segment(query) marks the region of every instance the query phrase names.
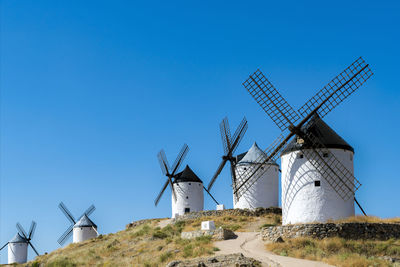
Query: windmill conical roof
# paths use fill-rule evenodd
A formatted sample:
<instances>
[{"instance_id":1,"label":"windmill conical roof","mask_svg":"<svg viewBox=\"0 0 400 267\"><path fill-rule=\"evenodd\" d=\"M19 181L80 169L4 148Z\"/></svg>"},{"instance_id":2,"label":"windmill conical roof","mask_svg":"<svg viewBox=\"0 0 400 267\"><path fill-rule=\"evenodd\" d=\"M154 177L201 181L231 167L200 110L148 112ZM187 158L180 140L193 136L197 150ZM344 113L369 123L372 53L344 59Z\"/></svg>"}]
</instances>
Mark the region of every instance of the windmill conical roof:
<instances>
[{"instance_id":1,"label":"windmill conical roof","mask_svg":"<svg viewBox=\"0 0 400 267\"><path fill-rule=\"evenodd\" d=\"M319 139L326 148L333 148L349 150L354 152L353 148L317 115L313 115L315 116L310 119L309 123L305 124L301 129L306 133L310 133L310 132L314 135L319 138ZM291 141L282 152L282 155L298 150L310 148L310 146L306 144L302 143L298 143L297 135L295 139L294 137ZM318 148L317 146L313 148Z\"/></svg>"},{"instance_id":2,"label":"windmill conical roof","mask_svg":"<svg viewBox=\"0 0 400 267\"><path fill-rule=\"evenodd\" d=\"M8 242L11 243L26 243L27 241L27 239L23 237L18 233Z\"/></svg>"},{"instance_id":3,"label":"windmill conical roof","mask_svg":"<svg viewBox=\"0 0 400 267\"><path fill-rule=\"evenodd\" d=\"M245 153L241 154L237 157L239 161L238 164L258 163L263 163L267 158L267 156L265 152L259 148L256 142L254 142L250 149ZM273 162L269 162L274 164L276 164Z\"/></svg>"},{"instance_id":4,"label":"windmill conical roof","mask_svg":"<svg viewBox=\"0 0 400 267\"><path fill-rule=\"evenodd\" d=\"M188 165L186 165L185 169L181 172L175 175L175 178L174 183L185 182L197 182L202 183L202 180L192 171Z\"/></svg>"},{"instance_id":5,"label":"windmill conical roof","mask_svg":"<svg viewBox=\"0 0 400 267\"><path fill-rule=\"evenodd\" d=\"M85 213L78 221L74 226L75 227L92 227L97 228L97 225L91 220L89 218Z\"/></svg>"}]
</instances>

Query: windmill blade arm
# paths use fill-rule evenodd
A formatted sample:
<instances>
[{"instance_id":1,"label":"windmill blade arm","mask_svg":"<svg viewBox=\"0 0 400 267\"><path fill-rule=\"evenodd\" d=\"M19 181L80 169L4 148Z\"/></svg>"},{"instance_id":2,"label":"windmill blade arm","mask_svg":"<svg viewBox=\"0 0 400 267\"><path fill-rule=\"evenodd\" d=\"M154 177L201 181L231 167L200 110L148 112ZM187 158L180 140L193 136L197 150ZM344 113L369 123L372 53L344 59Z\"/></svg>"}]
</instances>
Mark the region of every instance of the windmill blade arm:
<instances>
[{"instance_id":1,"label":"windmill blade arm","mask_svg":"<svg viewBox=\"0 0 400 267\"><path fill-rule=\"evenodd\" d=\"M34 251L37 255L38 257L39 255L39 253L38 252L31 242L29 242L29 244Z\"/></svg>"},{"instance_id":2,"label":"windmill blade arm","mask_svg":"<svg viewBox=\"0 0 400 267\"><path fill-rule=\"evenodd\" d=\"M234 134L233 139L232 148L230 152L231 155L235 152L238 146L245 134L248 128L248 123L245 117L244 117Z\"/></svg>"},{"instance_id":3,"label":"windmill blade arm","mask_svg":"<svg viewBox=\"0 0 400 267\"><path fill-rule=\"evenodd\" d=\"M73 231L73 226L75 225L71 225L60 237L57 241L60 245L63 245L65 242L71 235Z\"/></svg>"},{"instance_id":4,"label":"windmill blade arm","mask_svg":"<svg viewBox=\"0 0 400 267\"><path fill-rule=\"evenodd\" d=\"M223 148L225 155L227 155L228 154L231 147L231 143L230 145L231 140L230 129L228 119L229 118L225 117L220 124L220 131Z\"/></svg>"},{"instance_id":5,"label":"windmill blade arm","mask_svg":"<svg viewBox=\"0 0 400 267\"><path fill-rule=\"evenodd\" d=\"M184 144L173 165L171 171L172 169L171 174L172 176L175 175L176 172L179 168L187 154L189 150L189 148L187 144Z\"/></svg>"},{"instance_id":6,"label":"windmill blade arm","mask_svg":"<svg viewBox=\"0 0 400 267\"><path fill-rule=\"evenodd\" d=\"M37 225L35 221L32 221L31 226L29 232L28 239L32 239L36 228L36 224Z\"/></svg>"},{"instance_id":7,"label":"windmill blade arm","mask_svg":"<svg viewBox=\"0 0 400 267\"><path fill-rule=\"evenodd\" d=\"M173 185L172 179L169 177L168 176L168 180L172 193L172 195L175 201L177 201L177 197L176 192Z\"/></svg>"},{"instance_id":8,"label":"windmill blade arm","mask_svg":"<svg viewBox=\"0 0 400 267\"><path fill-rule=\"evenodd\" d=\"M154 202L155 206L157 206L165 190L168 187L169 181L168 179L165 184L163 186L161 190L157 196Z\"/></svg>"},{"instance_id":9,"label":"windmill blade arm","mask_svg":"<svg viewBox=\"0 0 400 267\"><path fill-rule=\"evenodd\" d=\"M96 209L94 205L93 204L78 218L82 218L86 213L87 216L91 215L94 211Z\"/></svg>"},{"instance_id":10,"label":"windmill blade arm","mask_svg":"<svg viewBox=\"0 0 400 267\"><path fill-rule=\"evenodd\" d=\"M59 202L61 203L58 205L60 209L71 223L73 224L77 223L75 221L75 219L72 214L67 208L63 202Z\"/></svg>"},{"instance_id":11,"label":"windmill blade arm","mask_svg":"<svg viewBox=\"0 0 400 267\"><path fill-rule=\"evenodd\" d=\"M217 178L221 172L225 165L227 161L227 159L223 159L214 175L209 183L207 187L207 190L210 191Z\"/></svg>"},{"instance_id":12,"label":"windmill blade arm","mask_svg":"<svg viewBox=\"0 0 400 267\"><path fill-rule=\"evenodd\" d=\"M333 109L360 87L365 82L370 78L373 74L367 63L360 57L331 81L314 96L310 99L298 110L301 115L305 117L313 112L317 111L320 117L324 117Z\"/></svg>"},{"instance_id":13,"label":"windmill blade arm","mask_svg":"<svg viewBox=\"0 0 400 267\"><path fill-rule=\"evenodd\" d=\"M10 243L8 242L0 248L0 251Z\"/></svg>"},{"instance_id":14,"label":"windmill blade arm","mask_svg":"<svg viewBox=\"0 0 400 267\"><path fill-rule=\"evenodd\" d=\"M158 160L161 168L164 175L167 175L169 171L169 164L166 157L164 150L161 150L157 155Z\"/></svg>"},{"instance_id":15,"label":"windmill blade arm","mask_svg":"<svg viewBox=\"0 0 400 267\"><path fill-rule=\"evenodd\" d=\"M299 116L294 110L280 94L275 88L272 84L263 74L260 70L256 70L243 84L243 85L254 99L282 131L283 131L298 120Z\"/></svg>"},{"instance_id":16,"label":"windmill blade arm","mask_svg":"<svg viewBox=\"0 0 400 267\"><path fill-rule=\"evenodd\" d=\"M19 222L18 224L17 222L16 227L18 230L18 231L20 234L21 235L25 238L28 239L28 236L23 228Z\"/></svg>"},{"instance_id":17,"label":"windmill blade arm","mask_svg":"<svg viewBox=\"0 0 400 267\"><path fill-rule=\"evenodd\" d=\"M218 206L219 204L219 203L214 197L206 188L206 187L203 186L203 188L212 199Z\"/></svg>"},{"instance_id":18,"label":"windmill blade arm","mask_svg":"<svg viewBox=\"0 0 400 267\"><path fill-rule=\"evenodd\" d=\"M342 163L333 153L329 153L329 151L316 135L315 136L312 132L308 132L307 135L303 136L307 145L305 148L301 150L304 155L313 166L315 168L316 168L321 175L343 200L347 200L354 197L354 193L361 185L360 183L354 176ZM328 153L328 157L324 157L324 153Z\"/></svg>"}]
</instances>

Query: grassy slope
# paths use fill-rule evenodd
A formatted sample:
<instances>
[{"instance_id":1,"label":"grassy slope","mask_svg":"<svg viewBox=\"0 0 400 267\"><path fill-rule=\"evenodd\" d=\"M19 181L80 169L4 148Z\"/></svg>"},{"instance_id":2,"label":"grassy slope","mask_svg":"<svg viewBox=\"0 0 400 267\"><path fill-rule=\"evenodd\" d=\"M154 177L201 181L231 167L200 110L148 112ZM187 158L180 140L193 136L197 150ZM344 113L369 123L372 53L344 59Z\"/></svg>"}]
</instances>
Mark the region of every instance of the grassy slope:
<instances>
[{"instance_id":1,"label":"grassy slope","mask_svg":"<svg viewBox=\"0 0 400 267\"><path fill-rule=\"evenodd\" d=\"M143 225L131 228L112 234L102 236L76 244L71 244L64 248L59 249L47 255L37 257L34 261L28 264L35 266L42 262L46 266L147 266L163 266L168 262L174 259L195 258L193 257L212 255L216 249L213 246L210 238L205 237L194 240L185 240L180 238L181 231L188 231L200 228L201 221L208 220L214 220L217 227L221 226L229 229L241 231L252 231L259 230L262 225L274 225L280 223L280 216L272 215L273 214L260 217L229 216L213 217L205 217L198 219L166 226L162 230L158 226L159 220L153 220Z\"/></svg>"},{"instance_id":2,"label":"grassy slope","mask_svg":"<svg viewBox=\"0 0 400 267\"><path fill-rule=\"evenodd\" d=\"M400 258L400 240L377 241L373 240L347 240L335 237L336 238L327 238L322 240L318 240L309 238L302 238L288 239L283 243L273 243L265 245L267 249L279 255L294 257L312 260L322 261L335 266L361 266L394 266L390 263L378 257L389 256L393 258ZM391 223L400 224L400 218L381 219L377 217L354 216L349 218L329 222L336 223L366 222L371 223Z\"/></svg>"}]
</instances>

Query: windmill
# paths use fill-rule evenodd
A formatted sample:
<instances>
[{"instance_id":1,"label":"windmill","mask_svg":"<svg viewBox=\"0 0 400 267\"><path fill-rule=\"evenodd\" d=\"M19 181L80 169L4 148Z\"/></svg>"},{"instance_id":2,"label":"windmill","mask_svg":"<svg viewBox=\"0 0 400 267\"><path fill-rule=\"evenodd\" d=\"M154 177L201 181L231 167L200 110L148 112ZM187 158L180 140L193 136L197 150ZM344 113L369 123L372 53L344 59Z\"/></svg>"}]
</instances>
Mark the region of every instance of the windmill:
<instances>
[{"instance_id":1,"label":"windmill","mask_svg":"<svg viewBox=\"0 0 400 267\"><path fill-rule=\"evenodd\" d=\"M349 96L373 75L367 63L360 57L330 82L298 110L299 114L290 106L278 92L267 78L258 70L250 76L243 84L250 94L280 129L283 132L289 130L285 137L282 133L279 138L283 141L276 142L272 147L263 162L276 161L283 150L290 143L297 143L297 148L301 152L298 156L307 160L306 164L297 167L308 168L328 185L320 192L327 192L326 196L332 197L329 192L334 191L337 199L332 203L337 203L340 198L343 205L353 205L354 214L354 199L360 208L364 212L354 196L361 183L354 177L352 170L348 170L343 162L326 144L320 135L312 130L318 124L322 125L322 118ZM282 165L282 173L283 185L287 175L289 184L287 190L282 189L283 223L304 222L311 219L318 220L335 209L340 210L337 206L329 205L328 201L323 202L329 207L324 210L311 210L308 217L304 214L298 214L296 219L289 221L288 219L293 211L289 205L299 200L302 204L318 201L312 195L307 198L304 194L302 201L298 199L299 192L305 188L309 188L310 182L305 183L295 179L291 164L291 168ZM255 183L266 170L260 171L261 165L246 170L241 176L244 180L236 188L235 193L240 197ZM293 188L292 196L288 204L285 195Z\"/></svg>"},{"instance_id":2,"label":"windmill","mask_svg":"<svg viewBox=\"0 0 400 267\"><path fill-rule=\"evenodd\" d=\"M237 160L234 154L248 127L248 123L245 117L243 119L237 128L232 138L229 125L227 117L225 117L220 124L220 130L223 147L224 153L222 157L222 160L207 187L207 190L210 191L216 180L220 174L224 167L229 160L230 166L232 182L232 185L234 193L234 197L237 201L239 198L236 193L237 193L236 186L237 188L237 183L235 167Z\"/></svg>"},{"instance_id":3,"label":"windmill","mask_svg":"<svg viewBox=\"0 0 400 267\"><path fill-rule=\"evenodd\" d=\"M189 150L188 144L184 144L171 169L169 165L164 150L160 151L157 156L163 173L167 178L160 192L154 202L156 207L169 184L172 194L172 218L174 218L178 215L182 215L189 212L198 211L203 210L204 204L204 200L203 189L207 192L212 199L218 204L218 203L203 185L203 182L198 177L190 168L187 164L186 168L183 171L178 173L178 170L183 162Z\"/></svg>"},{"instance_id":4,"label":"windmill","mask_svg":"<svg viewBox=\"0 0 400 267\"><path fill-rule=\"evenodd\" d=\"M88 239L95 238L98 234L97 229L97 225L93 223L94 222L89 219L89 215L92 214L95 209L95 205L91 205L77 220L67 208L63 202L60 202L59 207L60 209L71 223L71 224L58 240L59 245L63 245L68 238L73 234L73 243L82 242Z\"/></svg>"},{"instance_id":5,"label":"windmill","mask_svg":"<svg viewBox=\"0 0 400 267\"><path fill-rule=\"evenodd\" d=\"M28 235L22 227L19 222L16 225L18 232L12 239L3 246L0 249L1 250L8 245L8 264L18 263L22 264L27 262L28 244L34 251L39 257L39 254L31 242L36 228L36 222L32 221Z\"/></svg>"},{"instance_id":6,"label":"windmill","mask_svg":"<svg viewBox=\"0 0 400 267\"><path fill-rule=\"evenodd\" d=\"M247 152L237 156L237 161L235 164L235 171L237 179L235 184L240 184L246 177L241 175L249 168L252 168L256 166L261 165L260 171L264 173L259 178L239 199L234 198L234 208L247 209L277 207L279 203L279 166L274 162L263 162L268 155L258 147L257 143L254 143ZM263 172L264 168L268 171Z\"/></svg>"}]
</instances>

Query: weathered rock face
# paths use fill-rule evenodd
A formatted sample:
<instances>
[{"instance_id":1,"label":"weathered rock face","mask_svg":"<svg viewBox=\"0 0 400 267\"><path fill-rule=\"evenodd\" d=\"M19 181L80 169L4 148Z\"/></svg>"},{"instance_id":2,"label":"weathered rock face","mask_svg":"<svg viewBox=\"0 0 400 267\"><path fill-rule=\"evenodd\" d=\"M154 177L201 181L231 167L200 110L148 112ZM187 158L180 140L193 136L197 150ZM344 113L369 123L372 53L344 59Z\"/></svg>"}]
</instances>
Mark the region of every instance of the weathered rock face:
<instances>
[{"instance_id":1,"label":"weathered rock face","mask_svg":"<svg viewBox=\"0 0 400 267\"><path fill-rule=\"evenodd\" d=\"M339 237L347 239L366 239L387 240L391 238L400 238L400 224L372 223L328 223L324 224L309 224L291 225L267 227L262 229L261 233L263 240L272 241L278 240L279 237L284 238L309 237L321 239L329 237Z\"/></svg>"},{"instance_id":2,"label":"weathered rock face","mask_svg":"<svg viewBox=\"0 0 400 267\"><path fill-rule=\"evenodd\" d=\"M186 239L192 239L203 236L211 236L213 240L222 240L233 239L237 237L234 233L233 231L227 229L219 228L218 229L212 230L201 230L186 232L182 232L181 234L181 238Z\"/></svg>"},{"instance_id":3,"label":"weathered rock face","mask_svg":"<svg viewBox=\"0 0 400 267\"><path fill-rule=\"evenodd\" d=\"M253 259L244 257L242 253L237 253L239 254L234 254L218 256L215 256L207 258L199 258L187 260L179 261L173 261L167 264L166 267L229 267L233 266L248 267L257 267L262 266L260 262Z\"/></svg>"},{"instance_id":4,"label":"weathered rock face","mask_svg":"<svg viewBox=\"0 0 400 267\"><path fill-rule=\"evenodd\" d=\"M144 219L142 220L134 221L126 225L126 229L127 229L139 226L140 225L151 222L151 221L158 220L156 219Z\"/></svg>"},{"instance_id":5,"label":"weathered rock face","mask_svg":"<svg viewBox=\"0 0 400 267\"><path fill-rule=\"evenodd\" d=\"M175 218L175 221L180 221L185 220L196 219L209 216L224 216L228 215L233 216L247 216L256 217L261 216L267 214L282 214L282 212L281 208L275 207L272 207L268 208L257 208L253 210L245 209L236 209L216 210L212 210L196 212L193 212L182 215L177 218Z\"/></svg>"}]
</instances>

